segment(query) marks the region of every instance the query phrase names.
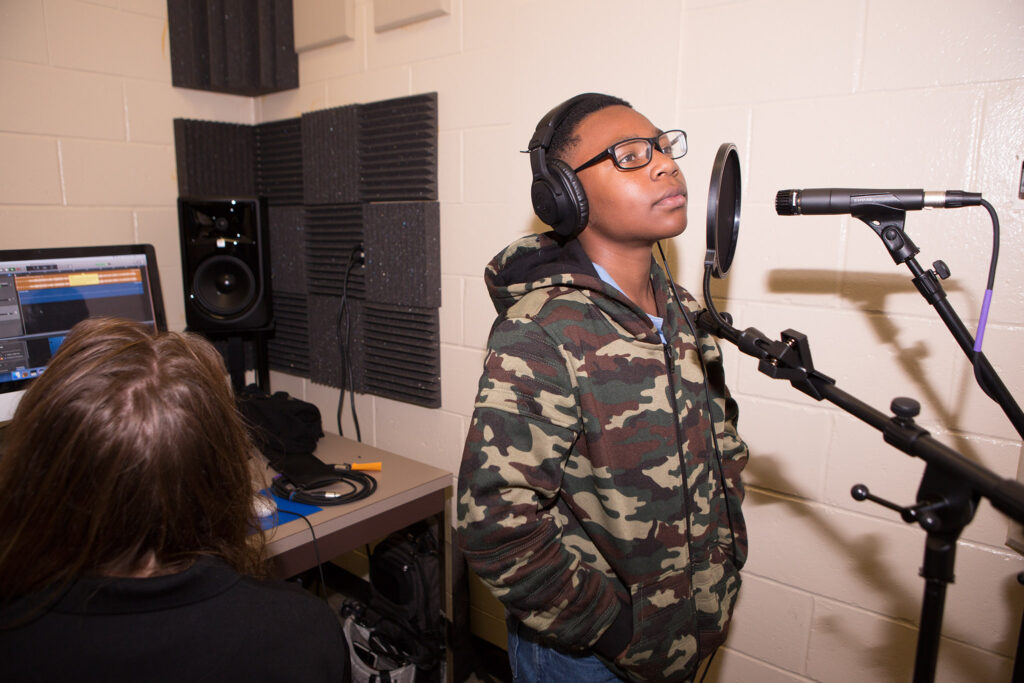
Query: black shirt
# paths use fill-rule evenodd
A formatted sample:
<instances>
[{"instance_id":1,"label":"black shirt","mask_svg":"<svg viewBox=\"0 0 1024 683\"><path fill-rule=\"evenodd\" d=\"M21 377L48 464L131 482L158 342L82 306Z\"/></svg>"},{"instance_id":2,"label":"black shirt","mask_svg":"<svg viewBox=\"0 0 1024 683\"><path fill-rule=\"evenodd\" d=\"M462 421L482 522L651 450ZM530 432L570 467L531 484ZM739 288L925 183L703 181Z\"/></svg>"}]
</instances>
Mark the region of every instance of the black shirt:
<instances>
[{"instance_id":1,"label":"black shirt","mask_svg":"<svg viewBox=\"0 0 1024 683\"><path fill-rule=\"evenodd\" d=\"M240 575L216 558L204 557L183 573L147 578L84 578L74 583L55 603L27 624L12 629L0 628L0 679L23 681L342 681L348 656L339 620L327 604L294 585L278 581L261 581ZM0 625L33 605L32 597L0 609Z\"/></svg>"}]
</instances>

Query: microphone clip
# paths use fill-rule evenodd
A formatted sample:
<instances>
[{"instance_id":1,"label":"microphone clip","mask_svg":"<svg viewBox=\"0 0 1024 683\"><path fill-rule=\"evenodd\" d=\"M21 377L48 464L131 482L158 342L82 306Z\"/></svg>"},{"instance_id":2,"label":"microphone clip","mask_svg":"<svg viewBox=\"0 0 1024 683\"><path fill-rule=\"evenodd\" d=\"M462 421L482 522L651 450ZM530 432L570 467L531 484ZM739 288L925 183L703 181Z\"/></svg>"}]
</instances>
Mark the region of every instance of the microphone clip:
<instances>
[{"instance_id":1,"label":"microphone clip","mask_svg":"<svg viewBox=\"0 0 1024 683\"><path fill-rule=\"evenodd\" d=\"M868 225L881 239L886 248L897 265L903 264L916 256L920 250L905 231L906 210L875 206L871 206L851 212L853 216Z\"/></svg>"}]
</instances>

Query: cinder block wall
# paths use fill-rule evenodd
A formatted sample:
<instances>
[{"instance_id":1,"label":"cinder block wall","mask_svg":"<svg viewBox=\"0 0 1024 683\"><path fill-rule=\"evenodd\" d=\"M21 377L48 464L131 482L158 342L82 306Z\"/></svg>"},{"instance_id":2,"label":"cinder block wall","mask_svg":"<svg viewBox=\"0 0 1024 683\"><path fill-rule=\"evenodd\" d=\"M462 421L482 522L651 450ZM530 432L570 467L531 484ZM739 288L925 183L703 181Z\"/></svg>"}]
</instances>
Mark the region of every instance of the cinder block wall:
<instances>
[{"instance_id":1,"label":"cinder block wall","mask_svg":"<svg viewBox=\"0 0 1024 683\"><path fill-rule=\"evenodd\" d=\"M255 99L172 88L164 0L2 0L0 14L0 239L5 248L144 241L156 244L171 326L183 328L172 118L186 117L256 124L326 107L438 91L442 260L442 409L429 410L370 396L356 397L364 441L456 472L493 310L483 287L482 267L507 241L540 228L528 205L529 164L523 150L540 115L577 91L598 90L623 96L660 126L687 129L692 152L680 163L691 189L690 230L669 246L677 277L700 296L708 178L718 144L733 141L740 151L744 185L739 247L730 277L715 285L716 299L742 327L755 326L773 338L788 327L809 335L816 365L843 389L883 411L895 395L922 401L921 423L945 443L1004 477L1016 476L1021 441L994 404L976 388L967 362L942 324L868 227L846 217L777 217L772 202L778 189L830 186L982 191L1002 217L1001 259L985 349L1013 393L1024 402L1024 366L1017 352L1024 327L1023 203L1017 196L1024 150L1024 5L1017 0L841 0L825 3L802 0L557 0L450 0L451 13L378 34L372 0L338 0L352 14L352 39L300 53L300 88ZM858 481L897 503L912 503L925 464L885 445L873 429L758 372L754 360L726 347L728 379L741 405L741 431L751 445L746 509L752 549L733 631L709 681L904 681L910 678L923 583L918 576L925 533L878 506L852 501L848 489ZM957 548L956 581L949 589L937 681L1009 681L1024 599L1015 578L1024 560L1005 546L1008 520L984 501ZM984 210L910 212L907 225L925 267L943 258L954 274L945 284L950 300L972 331L980 311L992 234ZM273 386L312 401L333 416L336 391L275 373ZM475 587L476 629L500 641L500 609Z\"/></svg>"}]
</instances>

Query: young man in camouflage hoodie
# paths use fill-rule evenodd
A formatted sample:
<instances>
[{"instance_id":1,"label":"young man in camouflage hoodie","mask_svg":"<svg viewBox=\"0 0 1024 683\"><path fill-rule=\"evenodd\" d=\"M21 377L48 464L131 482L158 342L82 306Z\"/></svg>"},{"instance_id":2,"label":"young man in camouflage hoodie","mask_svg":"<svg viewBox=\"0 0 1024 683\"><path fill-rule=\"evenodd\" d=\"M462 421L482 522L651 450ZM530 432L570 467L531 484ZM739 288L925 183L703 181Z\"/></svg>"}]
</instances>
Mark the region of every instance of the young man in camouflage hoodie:
<instances>
[{"instance_id":1,"label":"young man in camouflage hoodie","mask_svg":"<svg viewBox=\"0 0 1024 683\"><path fill-rule=\"evenodd\" d=\"M540 122L531 144L534 209L555 230L515 241L488 265L484 276L499 317L494 324L461 467L458 490L459 542L471 567L506 606L509 617L509 656L516 680L690 680L725 638L746 554L740 475L748 450L736 431L737 409L725 386L719 345L694 325L699 306L685 290L674 288L652 256L652 246L686 229L686 184L675 160L687 151L682 131L661 131L619 98L586 93L559 105Z\"/></svg>"}]
</instances>

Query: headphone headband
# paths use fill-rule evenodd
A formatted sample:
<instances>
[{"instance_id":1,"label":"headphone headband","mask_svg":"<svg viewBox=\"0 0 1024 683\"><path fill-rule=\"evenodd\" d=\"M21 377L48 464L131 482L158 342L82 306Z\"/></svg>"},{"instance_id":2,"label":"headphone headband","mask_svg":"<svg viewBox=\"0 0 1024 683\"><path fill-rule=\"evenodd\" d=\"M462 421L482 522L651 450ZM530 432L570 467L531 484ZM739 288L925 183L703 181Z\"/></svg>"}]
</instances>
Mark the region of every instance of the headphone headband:
<instances>
[{"instance_id":1,"label":"headphone headband","mask_svg":"<svg viewBox=\"0 0 1024 683\"><path fill-rule=\"evenodd\" d=\"M529 151L539 148L548 151L555 131L562 122L571 108L581 100L598 95L595 93L583 93L567 100L551 109L539 122L528 146Z\"/></svg>"}]
</instances>

